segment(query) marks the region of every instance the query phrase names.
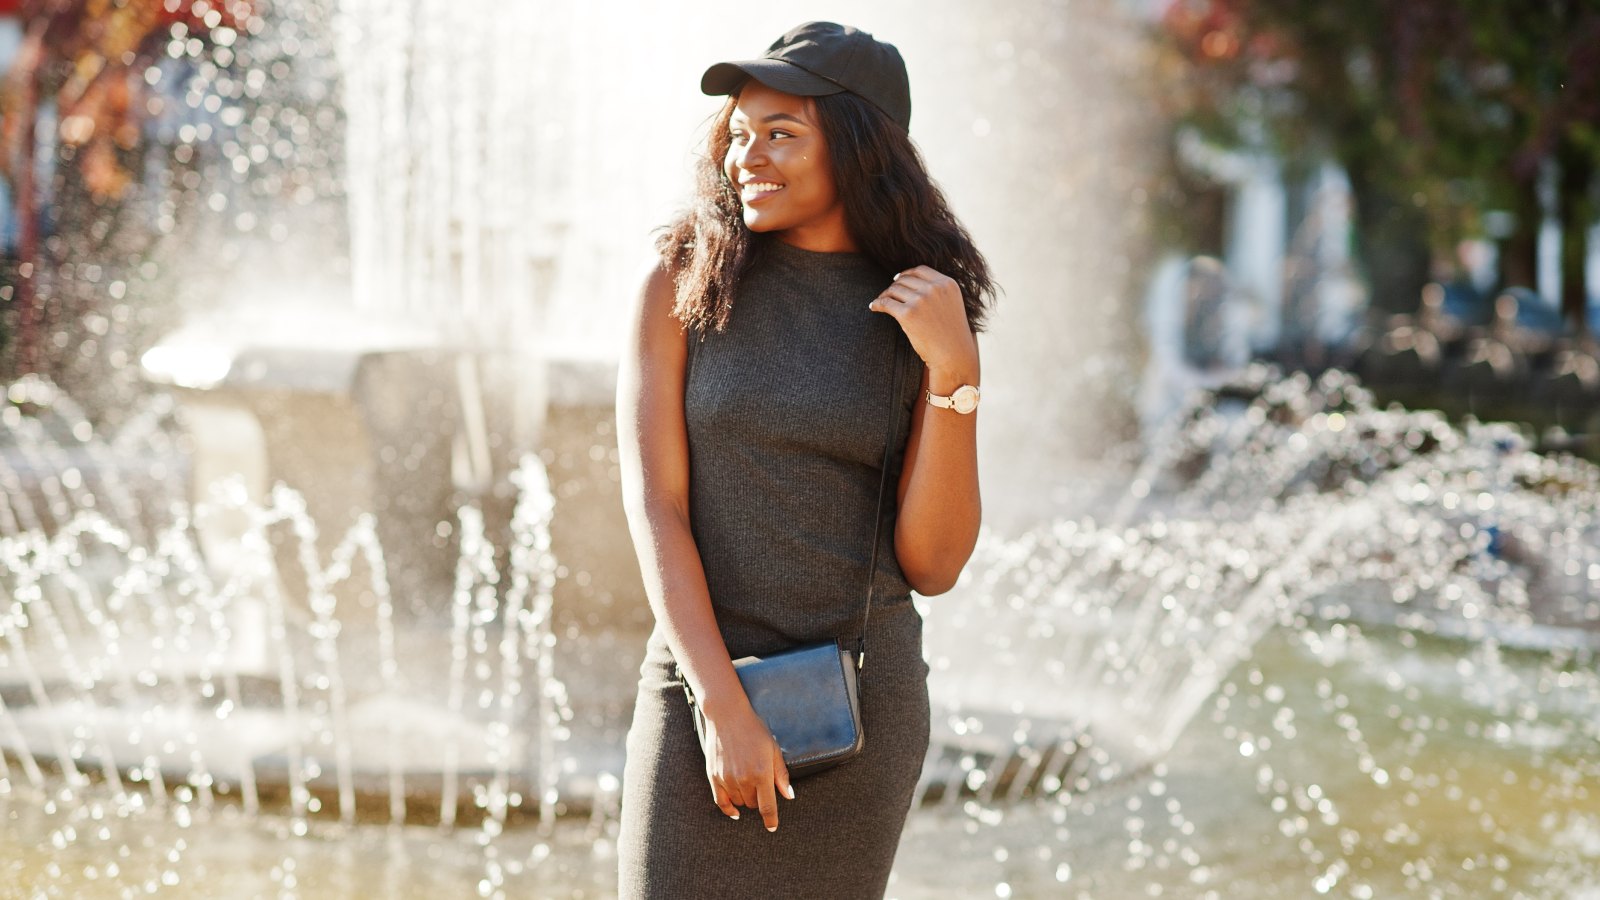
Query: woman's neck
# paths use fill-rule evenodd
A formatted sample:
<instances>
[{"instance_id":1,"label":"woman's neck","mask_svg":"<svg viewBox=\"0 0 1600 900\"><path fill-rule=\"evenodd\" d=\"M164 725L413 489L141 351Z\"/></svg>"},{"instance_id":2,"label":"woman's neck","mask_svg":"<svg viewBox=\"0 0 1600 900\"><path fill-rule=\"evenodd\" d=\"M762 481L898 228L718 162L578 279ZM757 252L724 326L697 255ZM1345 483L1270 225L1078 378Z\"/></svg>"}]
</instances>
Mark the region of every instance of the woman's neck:
<instances>
[{"instance_id":1,"label":"woman's neck","mask_svg":"<svg viewBox=\"0 0 1600 900\"><path fill-rule=\"evenodd\" d=\"M772 238L798 248L814 252L831 253L857 253L862 251L841 219L837 221L830 221L795 227L771 233Z\"/></svg>"}]
</instances>

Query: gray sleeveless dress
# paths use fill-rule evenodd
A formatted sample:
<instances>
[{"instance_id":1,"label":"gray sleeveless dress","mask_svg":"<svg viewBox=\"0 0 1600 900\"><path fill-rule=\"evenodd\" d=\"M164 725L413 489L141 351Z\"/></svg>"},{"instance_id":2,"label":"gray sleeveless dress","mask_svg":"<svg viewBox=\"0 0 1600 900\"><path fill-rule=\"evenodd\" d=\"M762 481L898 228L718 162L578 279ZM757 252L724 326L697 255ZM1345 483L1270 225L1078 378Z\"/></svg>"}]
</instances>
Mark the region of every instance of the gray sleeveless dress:
<instances>
[{"instance_id":1,"label":"gray sleeveless dress","mask_svg":"<svg viewBox=\"0 0 1600 900\"><path fill-rule=\"evenodd\" d=\"M690 454L691 523L723 638L732 657L768 653L806 641L860 635L874 510L882 467L898 342L902 389L891 405L899 421L890 468L861 691L865 749L853 760L795 783L796 800L779 799L780 828L769 834L755 810L731 821L715 806L686 699L659 627L649 640L626 749L619 856L620 895L625 898L881 898L929 742L929 716L921 621L893 551L894 493L923 367L894 319L867 306L893 278L860 254L810 252L758 234L758 262L740 285L727 330L690 336L685 408Z\"/></svg>"}]
</instances>

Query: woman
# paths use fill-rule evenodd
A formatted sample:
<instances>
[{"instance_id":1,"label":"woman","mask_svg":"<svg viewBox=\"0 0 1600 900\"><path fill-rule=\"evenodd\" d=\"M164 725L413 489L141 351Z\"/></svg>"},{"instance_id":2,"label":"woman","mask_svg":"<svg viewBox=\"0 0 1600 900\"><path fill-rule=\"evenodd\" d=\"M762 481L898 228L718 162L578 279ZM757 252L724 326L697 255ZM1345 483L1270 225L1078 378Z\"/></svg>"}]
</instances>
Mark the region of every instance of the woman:
<instances>
[{"instance_id":1,"label":"woman","mask_svg":"<svg viewBox=\"0 0 1600 900\"><path fill-rule=\"evenodd\" d=\"M618 422L626 507L656 627L649 641L626 751L619 887L623 897L882 897L928 743L927 668L921 657L921 622L909 594L935 595L950 589L974 547L980 518L974 419L980 368L975 334L994 289L985 263L929 178L909 138L910 86L898 50L854 28L811 21L778 38L762 59L711 66L701 83L704 93L729 97L712 130L692 206L671 223L657 242L660 260L644 280L618 382ZM792 786L777 744L750 706L730 661L812 641L860 636L873 539L880 541L860 692L865 748L855 758ZM880 535L872 532L891 423L896 442L888 454L895 501L884 505ZM705 718L704 746L697 738L683 683L688 683Z\"/></svg>"}]
</instances>

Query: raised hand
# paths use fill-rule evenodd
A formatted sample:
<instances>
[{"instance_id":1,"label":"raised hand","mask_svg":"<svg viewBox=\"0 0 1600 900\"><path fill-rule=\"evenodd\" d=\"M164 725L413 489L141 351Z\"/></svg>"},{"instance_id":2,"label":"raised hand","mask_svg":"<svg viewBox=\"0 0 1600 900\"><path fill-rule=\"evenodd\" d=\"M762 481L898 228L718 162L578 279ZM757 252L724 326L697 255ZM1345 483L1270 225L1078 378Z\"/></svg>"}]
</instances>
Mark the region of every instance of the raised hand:
<instances>
[{"instance_id":1,"label":"raised hand","mask_svg":"<svg viewBox=\"0 0 1600 900\"><path fill-rule=\"evenodd\" d=\"M871 310L894 316L913 347L932 373L949 373L959 377L977 371L978 351L975 337L969 325L960 288L954 280L925 264L897 273L893 281L869 306Z\"/></svg>"}]
</instances>

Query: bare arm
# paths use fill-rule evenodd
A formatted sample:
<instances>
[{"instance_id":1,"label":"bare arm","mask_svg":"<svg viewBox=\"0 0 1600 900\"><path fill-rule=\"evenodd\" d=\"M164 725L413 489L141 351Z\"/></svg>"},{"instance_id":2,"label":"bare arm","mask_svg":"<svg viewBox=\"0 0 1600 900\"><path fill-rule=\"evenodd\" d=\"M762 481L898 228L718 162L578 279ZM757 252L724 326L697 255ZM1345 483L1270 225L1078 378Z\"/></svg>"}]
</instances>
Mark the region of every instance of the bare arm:
<instances>
[{"instance_id":1,"label":"bare arm","mask_svg":"<svg viewBox=\"0 0 1600 900\"><path fill-rule=\"evenodd\" d=\"M981 519L976 443L976 411L964 415L951 410L934 408L925 403L923 390L946 396L962 384L979 384L976 365L970 374L958 375L926 369L915 406L899 488L899 517L895 537L896 554L909 581L916 592L928 596L944 593L954 586L975 545Z\"/></svg>"},{"instance_id":2,"label":"bare arm","mask_svg":"<svg viewBox=\"0 0 1600 900\"><path fill-rule=\"evenodd\" d=\"M899 516L895 534L896 556L912 588L922 595L937 595L952 588L975 546L981 518L976 442L976 412L963 415L952 410L932 408L925 402L923 390L946 396L963 384L980 385L977 341L967 322L959 289L951 279L924 265L901 274L871 308L894 316L925 363L898 489Z\"/></svg>"},{"instance_id":3,"label":"bare arm","mask_svg":"<svg viewBox=\"0 0 1600 900\"><path fill-rule=\"evenodd\" d=\"M738 818L737 805L760 809L770 830L778 825L773 787L791 794L778 746L752 709L733 669L714 616L702 562L689 524L689 451L683 404L687 355L684 331L671 314L674 285L659 264L644 278L619 370L616 408L624 503L650 606L706 718L708 775L716 803L731 817Z\"/></svg>"}]
</instances>

